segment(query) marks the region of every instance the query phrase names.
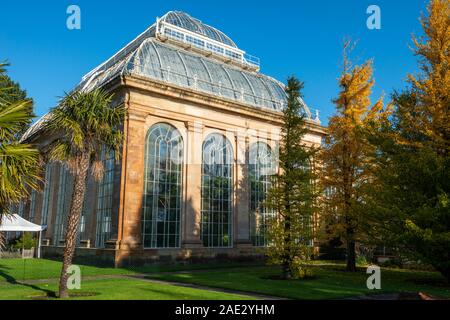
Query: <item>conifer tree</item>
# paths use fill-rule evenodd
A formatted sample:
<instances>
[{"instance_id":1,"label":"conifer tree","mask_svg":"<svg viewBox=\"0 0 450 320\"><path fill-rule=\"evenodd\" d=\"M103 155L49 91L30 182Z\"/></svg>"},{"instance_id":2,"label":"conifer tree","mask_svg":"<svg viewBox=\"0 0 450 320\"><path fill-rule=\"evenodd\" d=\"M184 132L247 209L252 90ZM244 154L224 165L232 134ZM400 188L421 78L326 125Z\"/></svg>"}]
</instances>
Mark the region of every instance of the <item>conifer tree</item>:
<instances>
[{"instance_id":1,"label":"conifer tree","mask_svg":"<svg viewBox=\"0 0 450 320\"><path fill-rule=\"evenodd\" d=\"M368 61L361 65L352 65L348 56L352 49L353 45L350 41L345 41L343 53L343 70L339 80L340 93L334 101L336 108L336 114L330 118L327 137L319 156L321 163L321 185L326 194L322 202L321 221L328 231L328 235L331 239L340 238L346 247L347 253L347 271L356 271L356 244L362 240L363 233L361 227L364 209L362 198L363 187L370 178L370 174L368 158L371 149L361 134L362 129L370 122L377 122L383 113L383 104L380 98L373 106L370 97L374 83L373 76L372 61Z\"/></svg>"},{"instance_id":2,"label":"conifer tree","mask_svg":"<svg viewBox=\"0 0 450 320\"><path fill-rule=\"evenodd\" d=\"M312 256L312 249L313 231L312 225L313 219L315 194L313 186L314 174L311 163L315 151L301 142L307 130L302 110L301 91L303 83L291 76L286 87L287 105L283 111L284 124L281 131L279 158L280 173L275 176L273 185L267 197L267 207L276 213L268 219L267 232L268 247L267 252L269 263L281 265L283 270L283 278L302 278L308 275L306 263Z\"/></svg>"},{"instance_id":3,"label":"conifer tree","mask_svg":"<svg viewBox=\"0 0 450 320\"><path fill-rule=\"evenodd\" d=\"M418 58L419 74L409 76L408 86L404 91L393 93L393 116L385 121L381 127L376 127L369 137L376 148L374 153L375 177L366 201L371 207L372 213L368 219L372 218L379 241L390 247L397 248L400 253L408 257L434 266L450 283L450 100L450 0L432 0L428 7L428 15L421 18L424 36L413 40L415 47L414 52Z\"/></svg>"}]
</instances>

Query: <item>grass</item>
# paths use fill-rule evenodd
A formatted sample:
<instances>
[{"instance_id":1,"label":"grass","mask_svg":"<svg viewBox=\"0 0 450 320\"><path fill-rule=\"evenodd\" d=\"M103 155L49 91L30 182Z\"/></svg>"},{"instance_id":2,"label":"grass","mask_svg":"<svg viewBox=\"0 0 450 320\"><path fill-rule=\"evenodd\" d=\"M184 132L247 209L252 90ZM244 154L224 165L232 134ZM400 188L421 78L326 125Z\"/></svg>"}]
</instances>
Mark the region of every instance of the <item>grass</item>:
<instances>
[{"instance_id":1,"label":"grass","mask_svg":"<svg viewBox=\"0 0 450 320\"><path fill-rule=\"evenodd\" d=\"M440 274L433 272L403 270L397 269L381 269L381 282L382 290L368 290L366 286L367 275L362 268L356 273L345 272L342 266L337 264L312 266L315 278L308 280L273 280L269 278L280 273L279 269L274 267L255 267L238 270L225 270L205 272L187 272L181 273L152 275L152 278L170 281L174 281L214 287L231 289L264 294L294 299L334 299L367 295L377 293L418 292L423 292L439 297L450 298L450 287L440 286L439 283L443 283L444 279Z\"/></svg>"},{"instance_id":2,"label":"grass","mask_svg":"<svg viewBox=\"0 0 450 320\"><path fill-rule=\"evenodd\" d=\"M83 281L81 290L71 290L71 293L79 294L88 293L95 294L91 296L86 296L70 297L71 301L79 299L86 300L225 300L233 300L252 299L243 295L238 295L183 287L149 282L141 280L127 279L115 278L117 279L106 279ZM49 283L35 284L31 285L11 284L0 284L0 300L14 300L37 299L43 298L49 293L53 293L57 291L57 281Z\"/></svg>"},{"instance_id":3,"label":"grass","mask_svg":"<svg viewBox=\"0 0 450 320\"><path fill-rule=\"evenodd\" d=\"M0 281L23 280L46 279L57 278L60 276L61 268L61 262L43 259L0 259ZM77 264L81 270L82 276L113 275L128 275L142 273L149 273L172 272L189 270L219 269L223 268L242 267L243 263L210 263L208 264L191 264L183 265L179 264L167 265L151 265L139 267L121 268L117 268L97 267ZM256 264L245 264L249 267Z\"/></svg>"},{"instance_id":4,"label":"grass","mask_svg":"<svg viewBox=\"0 0 450 320\"><path fill-rule=\"evenodd\" d=\"M0 283L3 281L12 281L16 280L18 281L40 279L58 278L61 271L61 262L43 259L0 259ZM119 275L132 274L133 270L108 268L101 268L90 266L79 265L80 267L82 276L113 275Z\"/></svg>"},{"instance_id":5,"label":"grass","mask_svg":"<svg viewBox=\"0 0 450 320\"><path fill-rule=\"evenodd\" d=\"M74 293L95 293L95 295L74 297L69 299L104 300L112 299L125 300L164 300L168 299L183 300L220 300L253 299L249 296L224 293L149 282L144 280L127 278L106 278L100 279L84 278L81 290L73 290ZM61 263L53 260L37 259L0 259L0 300L16 300L42 298L49 294L54 294L57 290L58 279L61 269ZM141 273L168 272L187 270L197 270L224 267L224 264L216 264L180 265L154 265L129 269L121 268L108 268L80 265L82 277L119 276L131 275ZM238 264L225 264L225 266L234 267ZM29 283L14 283L17 281L29 281ZM42 281L32 281L46 279Z\"/></svg>"},{"instance_id":6,"label":"grass","mask_svg":"<svg viewBox=\"0 0 450 320\"><path fill-rule=\"evenodd\" d=\"M315 278L308 280L274 280L269 278L280 273L279 268L250 264L221 263L186 265L155 265L130 269L120 268L103 268L80 265L83 279L81 293L94 292L94 296L70 298L73 299L249 299L245 294L231 294L151 282L135 278L126 278L123 276L146 273L149 278L169 281L173 281L241 291L295 299L331 299L351 297L379 293L412 292L422 292L439 297L450 298L450 287L443 285L444 279L440 274L433 272L383 268L381 272L381 290L372 291L367 289L366 282L368 276L362 267L357 273L344 272L343 264L316 262L312 265ZM60 262L49 260L2 259L0 263L0 299L32 299L57 290L57 284L61 266ZM13 283L28 280L28 284ZM38 279L47 279L40 281L30 281Z\"/></svg>"}]
</instances>

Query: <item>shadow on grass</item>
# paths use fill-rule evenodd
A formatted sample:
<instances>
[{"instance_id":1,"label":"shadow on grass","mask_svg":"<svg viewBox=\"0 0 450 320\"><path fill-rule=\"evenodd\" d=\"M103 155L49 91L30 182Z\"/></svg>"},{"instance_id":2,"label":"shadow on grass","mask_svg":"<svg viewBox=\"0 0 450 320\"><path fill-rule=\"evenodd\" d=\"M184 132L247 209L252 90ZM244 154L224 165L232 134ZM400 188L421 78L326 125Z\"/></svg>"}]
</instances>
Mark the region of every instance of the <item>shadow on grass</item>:
<instances>
[{"instance_id":1,"label":"shadow on grass","mask_svg":"<svg viewBox=\"0 0 450 320\"><path fill-rule=\"evenodd\" d=\"M429 277L425 278L413 279L408 279L405 281L412 283L416 285L427 285L435 287L443 288L447 288L450 289L450 283L446 282L446 281L442 276L442 279L438 278L434 278Z\"/></svg>"},{"instance_id":2,"label":"shadow on grass","mask_svg":"<svg viewBox=\"0 0 450 320\"><path fill-rule=\"evenodd\" d=\"M276 274L278 275L270 275L262 276L259 278L266 280L286 281L300 281L317 280L319 277L315 275L307 276L306 276L302 278L287 278L282 275Z\"/></svg>"},{"instance_id":3,"label":"shadow on grass","mask_svg":"<svg viewBox=\"0 0 450 320\"><path fill-rule=\"evenodd\" d=\"M49 300L58 299L58 297L55 292L51 291L50 290L50 294L42 295L35 295L29 296L30 299L35 300ZM77 292L75 293L69 293L69 299L72 298L82 298L96 296L100 295L100 293L96 292Z\"/></svg>"},{"instance_id":4,"label":"shadow on grass","mask_svg":"<svg viewBox=\"0 0 450 320\"><path fill-rule=\"evenodd\" d=\"M45 289L42 288L36 285L24 282L16 281L18 280L5 271L12 269L3 265L0 265L0 277L3 277L6 281L8 283L14 285L22 286L30 288L37 291L40 291L46 294L47 297L55 297L56 299L56 292L51 290Z\"/></svg>"}]
</instances>

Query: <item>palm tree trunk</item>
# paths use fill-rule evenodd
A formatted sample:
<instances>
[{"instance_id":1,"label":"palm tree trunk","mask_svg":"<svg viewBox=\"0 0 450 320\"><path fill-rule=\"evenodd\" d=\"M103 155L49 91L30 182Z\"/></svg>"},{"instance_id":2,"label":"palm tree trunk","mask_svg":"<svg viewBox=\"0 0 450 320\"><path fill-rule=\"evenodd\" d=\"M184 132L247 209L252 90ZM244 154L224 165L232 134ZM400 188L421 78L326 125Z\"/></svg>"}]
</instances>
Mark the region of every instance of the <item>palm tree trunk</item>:
<instances>
[{"instance_id":1,"label":"palm tree trunk","mask_svg":"<svg viewBox=\"0 0 450 320\"><path fill-rule=\"evenodd\" d=\"M84 197L86 190L86 180L89 167L89 154L81 154L76 160L77 167L75 171L74 180L74 190L72 196L65 237L65 245L63 258L63 262L60 279L59 288L59 298L68 298L67 285L68 275L67 270L72 263L72 261L76 246L76 242L79 226L80 216L81 216Z\"/></svg>"}]
</instances>

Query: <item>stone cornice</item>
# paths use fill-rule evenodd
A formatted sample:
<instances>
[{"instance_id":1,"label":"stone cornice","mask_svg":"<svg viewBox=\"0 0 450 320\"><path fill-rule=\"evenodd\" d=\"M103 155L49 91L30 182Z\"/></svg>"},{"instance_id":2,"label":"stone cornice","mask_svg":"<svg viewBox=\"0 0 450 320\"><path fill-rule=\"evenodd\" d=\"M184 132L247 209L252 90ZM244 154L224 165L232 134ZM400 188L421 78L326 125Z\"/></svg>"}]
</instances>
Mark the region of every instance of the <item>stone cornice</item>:
<instances>
[{"instance_id":1,"label":"stone cornice","mask_svg":"<svg viewBox=\"0 0 450 320\"><path fill-rule=\"evenodd\" d=\"M112 85L110 89L116 89L121 86L125 86L132 89L144 92L150 92L154 93L177 100L183 100L206 106L220 111L247 117L251 119L267 122L278 126L282 126L282 114L278 112L260 108L251 107L245 104L227 99L223 97L219 97L206 93L196 91L189 88L182 87L151 79L135 75L126 75L121 78L120 82ZM307 127L311 132L322 136L326 136L326 128L319 124L309 120L306 120Z\"/></svg>"},{"instance_id":2,"label":"stone cornice","mask_svg":"<svg viewBox=\"0 0 450 320\"><path fill-rule=\"evenodd\" d=\"M175 99L180 99L209 107L210 108L214 108L223 112L238 114L279 125L282 123L282 117L280 113L266 109L251 107L245 104L227 99L223 97L219 97L206 93L196 91L192 89L171 84L135 75L122 76L122 84L128 87L146 92L151 91L151 92Z\"/></svg>"}]
</instances>

